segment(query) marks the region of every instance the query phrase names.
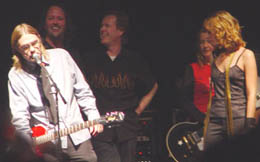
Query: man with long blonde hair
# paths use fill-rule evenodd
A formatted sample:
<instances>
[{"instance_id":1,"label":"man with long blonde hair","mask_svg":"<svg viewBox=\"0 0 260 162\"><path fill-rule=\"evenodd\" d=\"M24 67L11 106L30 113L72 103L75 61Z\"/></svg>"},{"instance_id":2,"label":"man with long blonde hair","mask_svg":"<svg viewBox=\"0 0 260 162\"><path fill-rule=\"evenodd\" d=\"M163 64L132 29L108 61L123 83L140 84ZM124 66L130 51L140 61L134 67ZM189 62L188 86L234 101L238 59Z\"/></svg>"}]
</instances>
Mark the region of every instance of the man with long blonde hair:
<instances>
[{"instance_id":1,"label":"man with long blonde hair","mask_svg":"<svg viewBox=\"0 0 260 162\"><path fill-rule=\"evenodd\" d=\"M36 144L32 137L34 134L38 134L43 131L43 129L49 132L59 129L68 128L73 125L83 123L83 120L80 109L87 115L89 120L93 120L99 118L100 116L96 106L95 98L88 84L85 80L82 73L70 55L66 50L60 48L45 50L39 33L35 28L27 24L22 23L16 26L13 31L11 38L11 45L13 53L13 66L10 70L8 76L8 81L9 99L12 118L12 123L16 129L17 134L21 135L30 145ZM52 141L61 151L56 154L57 150L53 151L47 150L41 150L36 152L43 157L45 161L63 161L67 160L74 161L80 160L81 161L96 162L97 158L90 141L91 135L95 135L103 131L103 125L98 124L86 129L81 129L73 133L59 137ZM44 77L52 83L50 88L56 91L45 91ZM56 108L57 113L53 113L52 107ZM40 132L34 132L41 129L38 128L42 128Z\"/></svg>"}]
</instances>

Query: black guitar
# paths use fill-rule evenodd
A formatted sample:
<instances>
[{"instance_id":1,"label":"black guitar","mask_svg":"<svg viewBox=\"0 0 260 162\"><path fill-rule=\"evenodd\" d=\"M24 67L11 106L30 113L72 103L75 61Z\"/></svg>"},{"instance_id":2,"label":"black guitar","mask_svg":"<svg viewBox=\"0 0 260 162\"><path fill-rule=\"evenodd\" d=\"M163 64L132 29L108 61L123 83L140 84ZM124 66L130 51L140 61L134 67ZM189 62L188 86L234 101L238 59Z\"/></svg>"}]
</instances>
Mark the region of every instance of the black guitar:
<instances>
[{"instance_id":1,"label":"black guitar","mask_svg":"<svg viewBox=\"0 0 260 162\"><path fill-rule=\"evenodd\" d=\"M203 129L201 125L197 122L179 122L171 127L168 132L166 138L166 146L169 154L172 159L176 162L198 162L201 156L203 149Z\"/></svg>"}]
</instances>

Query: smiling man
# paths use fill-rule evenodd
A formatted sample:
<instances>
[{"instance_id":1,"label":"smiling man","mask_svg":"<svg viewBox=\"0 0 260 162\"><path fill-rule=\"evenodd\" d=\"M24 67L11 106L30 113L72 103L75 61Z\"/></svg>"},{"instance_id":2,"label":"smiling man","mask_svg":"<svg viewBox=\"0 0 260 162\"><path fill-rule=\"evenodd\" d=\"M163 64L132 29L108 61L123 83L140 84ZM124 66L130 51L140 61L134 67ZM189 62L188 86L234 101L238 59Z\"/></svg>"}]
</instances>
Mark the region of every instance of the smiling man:
<instances>
[{"instance_id":1,"label":"smiling man","mask_svg":"<svg viewBox=\"0 0 260 162\"><path fill-rule=\"evenodd\" d=\"M105 114L110 111L121 111L125 112L125 119L121 126L115 127L109 129L105 128L104 132L93 138L93 145L96 152L99 162L135 162L136 146L136 139L139 129L139 117L152 100L158 88L157 82L150 69L147 63L141 56L141 55L129 50L125 47L128 22L128 16L123 13L116 11L113 11L106 13L101 22L100 33L100 42L104 47L104 49L98 50L89 54L89 58L85 58L86 66L86 77L96 97L98 108L101 114ZM139 87L144 88L144 93L139 94Z\"/></svg>"},{"instance_id":2,"label":"smiling man","mask_svg":"<svg viewBox=\"0 0 260 162\"><path fill-rule=\"evenodd\" d=\"M61 2L53 2L45 9L42 15L41 21L39 26L39 30L43 39L43 43L46 49L57 48L61 48L65 49L69 52L80 68L82 67L81 58L80 53L79 46L76 40L75 26L73 24L69 13L65 5Z\"/></svg>"},{"instance_id":3,"label":"smiling man","mask_svg":"<svg viewBox=\"0 0 260 162\"><path fill-rule=\"evenodd\" d=\"M65 14L62 8L58 6L51 6L48 11L46 17L45 22L46 20L45 27L46 31L47 31L45 39L48 44L53 47L60 47L64 48L64 33L66 29L66 21Z\"/></svg>"}]
</instances>

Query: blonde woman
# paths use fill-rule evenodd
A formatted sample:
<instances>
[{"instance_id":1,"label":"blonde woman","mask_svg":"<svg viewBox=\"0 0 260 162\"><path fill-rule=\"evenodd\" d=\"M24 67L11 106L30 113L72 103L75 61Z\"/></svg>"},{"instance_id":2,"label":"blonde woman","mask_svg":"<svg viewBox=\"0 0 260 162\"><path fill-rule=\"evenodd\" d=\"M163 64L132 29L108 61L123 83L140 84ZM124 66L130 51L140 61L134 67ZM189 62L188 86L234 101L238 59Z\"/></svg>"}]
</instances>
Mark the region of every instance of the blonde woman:
<instances>
[{"instance_id":1,"label":"blonde woman","mask_svg":"<svg viewBox=\"0 0 260 162\"><path fill-rule=\"evenodd\" d=\"M205 19L203 23L203 28L210 33L215 40L211 42L215 49L216 57L212 65L212 72L211 77L215 95L211 97L211 105L207 114L205 132L205 150L209 149L215 146L218 142L228 141L235 136L247 131L255 126L255 112L257 81L257 69L255 57L253 51L246 48L246 43L243 39L241 33L241 28L237 19L228 12L226 11L218 11Z\"/></svg>"}]
</instances>

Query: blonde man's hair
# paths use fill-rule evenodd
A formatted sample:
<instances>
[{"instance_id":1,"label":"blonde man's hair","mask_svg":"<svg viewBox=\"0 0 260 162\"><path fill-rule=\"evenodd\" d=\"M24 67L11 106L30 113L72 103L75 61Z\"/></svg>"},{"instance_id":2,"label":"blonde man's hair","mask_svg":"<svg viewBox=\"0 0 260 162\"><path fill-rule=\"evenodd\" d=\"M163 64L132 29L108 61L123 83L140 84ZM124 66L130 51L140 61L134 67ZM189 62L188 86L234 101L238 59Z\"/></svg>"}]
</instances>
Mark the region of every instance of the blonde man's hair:
<instances>
[{"instance_id":1,"label":"blonde man's hair","mask_svg":"<svg viewBox=\"0 0 260 162\"><path fill-rule=\"evenodd\" d=\"M18 70L22 68L22 60L20 59L23 59L18 49L18 42L21 37L26 34L32 34L36 35L39 39L40 43L40 49L44 58L47 59L48 59L48 56L46 52L45 48L42 43L40 34L39 33L35 28L30 25L24 23L17 25L14 29L11 36L11 45L13 57L12 55L13 65L14 68Z\"/></svg>"},{"instance_id":2,"label":"blonde man's hair","mask_svg":"<svg viewBox=\"0 0 260 162\"><path fill-rule=\"evenodd\" d=\"M228 12L224 10L222 10L214 13L205 19L203 23L203 28L208 31L212 34L214 34L217 41L217 46L216 48L223 51L223 52L230 53L235 51L239 49L240 46L245 47L246 43L243 39L241 35L241 28L239 24L239 21Z\"/></svg>"}]
</instances>

